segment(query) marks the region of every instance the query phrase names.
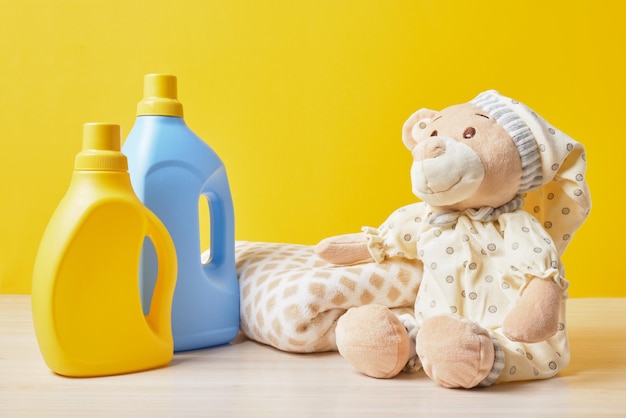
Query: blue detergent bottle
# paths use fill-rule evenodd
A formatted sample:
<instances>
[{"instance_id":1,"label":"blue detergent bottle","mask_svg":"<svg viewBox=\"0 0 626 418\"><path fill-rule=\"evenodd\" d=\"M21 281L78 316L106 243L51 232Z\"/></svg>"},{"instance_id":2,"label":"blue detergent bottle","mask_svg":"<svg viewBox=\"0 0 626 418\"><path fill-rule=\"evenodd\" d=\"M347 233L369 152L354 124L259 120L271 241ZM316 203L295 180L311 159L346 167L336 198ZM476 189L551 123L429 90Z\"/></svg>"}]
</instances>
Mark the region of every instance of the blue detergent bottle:
<instances>
[{"instance_id":1,"label":"blue detergent bottle","mask_svg":"<svg viewBox=\"0 0 626 418\"><path fill-rule=\"evenodd\" d=\"M177 81L175 75L149 74L144 78L144 97L138 104L136 121L121 151L128 157L131 181L136 194L144 204L158 216L168 230L176 248L178 272L172 307L172 328L175 352L209 347L228 343L237 336L239 329L239 287L235 268L234 243L234 210L225 167L215 152L185 124L182 105L177 99ZM150 304L157 274L157 260L152 241L145 239L139 273L143 309L145 314L150 313ZM207 263L201 260L201 238L198 202L205 198L209 207L210 255Z\"/></svg>"}]
</instances>

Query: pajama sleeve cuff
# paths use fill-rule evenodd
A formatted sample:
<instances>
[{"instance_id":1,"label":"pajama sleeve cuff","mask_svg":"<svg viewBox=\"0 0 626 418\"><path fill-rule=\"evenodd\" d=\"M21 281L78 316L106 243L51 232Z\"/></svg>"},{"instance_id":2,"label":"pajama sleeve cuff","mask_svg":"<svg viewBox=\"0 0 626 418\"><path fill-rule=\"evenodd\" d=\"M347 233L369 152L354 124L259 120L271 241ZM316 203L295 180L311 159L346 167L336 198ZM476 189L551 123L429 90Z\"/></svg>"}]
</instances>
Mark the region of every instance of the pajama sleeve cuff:
<instances>
[{"instance_id":1,"label":"pajama sleeve cuff","mask_svg":"<svg viewBox=\"0 0 626 418\"><path fill-rule=\"evenodd\" d=\"M378 229L370 227L363 227L362 230L365 234L368 240L368 249L371 255L377 263L382 262L387 256L383 238L379 234Z\"/></svg>"}]
</instances>

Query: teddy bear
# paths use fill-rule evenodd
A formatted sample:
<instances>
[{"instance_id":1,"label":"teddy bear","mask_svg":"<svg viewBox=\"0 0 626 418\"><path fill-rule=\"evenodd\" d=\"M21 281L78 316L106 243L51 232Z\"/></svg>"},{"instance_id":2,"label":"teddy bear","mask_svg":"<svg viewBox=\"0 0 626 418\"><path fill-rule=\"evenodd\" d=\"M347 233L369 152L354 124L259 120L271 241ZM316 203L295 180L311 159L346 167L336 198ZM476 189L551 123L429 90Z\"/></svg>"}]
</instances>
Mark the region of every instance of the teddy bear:
<instances>
[{"instance_id":1,"label":"teddy bear","mask_svg":"<svg viewBox=\"0 0 626 418\"><path fill-rule=\"evenodd\" d=\"M412 314L395 315L389 308L378 304L368 304L350 309L337 320L336 342L339 353L358 371L375 378L391 378L403 371L423 370L428 377L445 388L466 388L483 387L502 382L550 378L568 365L570 359L565 313L568 285L561 257L574 233L588 216L591 204L586 179L586 154L583 146L553 126L527 106L494 90L481 93L471 101L435 111L424 108L413 113L403 125L402 139L412 156L410 175L413 193L421 200L396 210L379 228L364 227L362 231L323 239L314 249L320 258L335 265L352 265L374 259L376 263L390 263L406 259L421 261L423 273Z\"/></svg>"}]
</instances>

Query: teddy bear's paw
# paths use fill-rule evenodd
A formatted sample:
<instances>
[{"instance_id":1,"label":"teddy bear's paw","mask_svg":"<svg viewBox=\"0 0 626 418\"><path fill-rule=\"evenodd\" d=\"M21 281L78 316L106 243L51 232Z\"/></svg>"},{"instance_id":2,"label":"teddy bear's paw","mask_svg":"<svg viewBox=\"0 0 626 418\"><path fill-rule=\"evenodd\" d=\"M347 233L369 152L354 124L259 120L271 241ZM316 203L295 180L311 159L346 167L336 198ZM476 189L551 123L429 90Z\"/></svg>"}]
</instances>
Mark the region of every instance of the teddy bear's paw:
<instances>
[{"instance_id":1,"label":"teddy bear's paw","mask_svg":"<svg viewBox=\"0 0 626 418\"><path fill-rule=\"evenodd\" d=\"M520 309L511 312L505 319L502 330L504 335L511 341L527 343L535 343L543 341L553 336L558 330L558 313L546 314L542 311L525 312Z\"/></svg>"},{"instance_id":2,"label":"teddy bear's paw","mask_svg":"<svg viewBox=\"0 0 626 418\"><path fill-rule=\"evenodd\" d=\"M494 344L488 332L477 324L459 317L449 316L438 316L426 320L422 325L417 335L416 348L424 370L429 377L444 387L453 388L471 388L480 384L489 374L494 364L495 354Z\"/></svg>"},{"instance_id":3,"label":"teddy bear's paw","mask_svg":"<svg viewBox=\"0 0 626 418\"><path fill-rule=\"evenodd\" d=\"M560 305L563 291L557 284L550 280L536 279L530 282L518 303L506 317L503 324L503 332L508 339L519 342L534 343L546 340L555 334L558 330Z\"/></svg>"},{"instance_id":4,"label":"teddy bear's paw","mask_svg":"<svg viewBox=\"0 0 626 418\"><path fill-rule=\"evenodd\" d=\"M336 329L336 340L339 352L354 368L366 375L377 378L390 378L400 373L409 360L411 348L408 333L400 320L385 306L373 304L349 309L338 321Z\"/></svg>"},{"instance_id":5,"label":"teddy bear's paw","mask_svg":"<svg viewBox=\"0 0 626 418\"><path fill-rule=\"evenodd\" d=\"M349 265L373 260L368 250L368 240L364 233L354 233L330 237L321 240L315 247L316 254L323 260L329 263L339 265Z\"/></svg>"}]
</instances>

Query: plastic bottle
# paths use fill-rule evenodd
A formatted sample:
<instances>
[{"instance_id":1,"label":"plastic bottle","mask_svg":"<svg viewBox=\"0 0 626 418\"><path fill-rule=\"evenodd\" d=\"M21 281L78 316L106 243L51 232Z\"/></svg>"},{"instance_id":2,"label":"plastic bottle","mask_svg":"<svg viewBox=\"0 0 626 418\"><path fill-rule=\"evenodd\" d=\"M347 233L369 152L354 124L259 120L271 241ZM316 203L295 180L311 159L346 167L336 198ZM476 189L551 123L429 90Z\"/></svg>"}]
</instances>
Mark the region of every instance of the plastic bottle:
<instances>
[{"instance_id":1,"label":"plastic bottle","mask_svg":"<svg viewBox=\"0 0 626 418\"><path fill-rule=\"evenodd\" d=\"M150 73L144 80L144 97L138 104L136 121L123 147L123 152L128 156L131 181L138 196L165 224L175 244L178 260L178 277L172 309L172 324L175 352L221 345L232 341L239 333L239 287L235 269L233 204L225 168L221 160L209 146L188 128L183 117L183 107L177 99L176 76ZM156 269L151 242L145 242L141 273L144 310L148 310ZM199 201L206 198L209 207L210 251L211 256L208 263L201 262L199 207Z\"/></svg>"},{"instance_id":2,"label":"plastic bottle","mask_svg":"<svg viewBox=\"0 0 626 418\"><path fill-rule=\"evenodd\" d=\"M144 206L133 192L127 167L127 159L120 151L120 129L118 125L93 123L84 125L82 150L77 156L70 186L50 220L42 238L35 263L32 286L32 312L37 339L45 362L56 373L68 376L97 376L127 373L168 365L173 356L173 340L171 332L171 309L176 277L176 258L174 245L164 225ZM137 281L142 244L146 236L150 237L158 255L159 271L149 315L144 315Z\"/></svg>"}]
</instances>

